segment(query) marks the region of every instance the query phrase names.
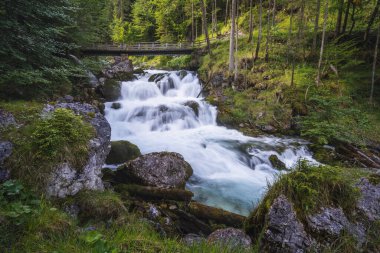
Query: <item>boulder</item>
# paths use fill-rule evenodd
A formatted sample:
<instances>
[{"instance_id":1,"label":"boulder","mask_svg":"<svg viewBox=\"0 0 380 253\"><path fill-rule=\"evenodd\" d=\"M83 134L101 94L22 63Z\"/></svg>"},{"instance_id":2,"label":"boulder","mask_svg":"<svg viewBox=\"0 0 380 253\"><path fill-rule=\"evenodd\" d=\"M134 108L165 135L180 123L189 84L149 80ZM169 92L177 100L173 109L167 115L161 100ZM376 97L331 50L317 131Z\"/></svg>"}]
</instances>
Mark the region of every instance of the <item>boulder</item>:
<instances>
[{"instance_id":1,"label":"boulder","mask_svg":"<svg viewBox=\"0 0 380 253\"><path fill-rule=\"evenodd\" d=\"M112 79L107 79L104 84L105 85L100 86L100 92L106 101L109 102L117 100L121 95L121 84L119 81Z\"/></svg>"},{"instance_id":2,"label":"boulder","mask_svg":"<svg viewBox=\"0 0 380 253\"><path fill-rule=\"evenodd\" d=\"M312 231L320 236L333 240L339 236L343 230L349 226L349 222L341 208L323 208L319 213L309 216L307 220L308 226Z\"/></svg>"},{"instance_id":3,"label":"boulder","mask_svg":"<svg viewBox=\"0 0 380 253\"><path fill-rule=\"evenodd\" d=\"M289 201L284 195L281 195L275 199L271 207L267 216L267 225L262 240L262 245L264 245L263 251L277 253L296 253L307 252L307 250L311 245L311 240L306 233L303 224L297 219L296 214L291 203Z\"/></svg>"},{"instance_id":4,"label":"boulder","mask_svg":"<svg viewBox=\"0 0 380 253\"><path fill-rule=\"evenodd\" d=\"M94 127L96 134L94 138L89 141L89 152L86 164L81 168L75 168L70 164L65 162L55 166L48 182L47 190L47 195L62 198L70 195L74 195L82 189L103 190L104 188L101 178L101 169L110 150L110 143L111 129L109 124L103 115L99 111L98 109L89 104L81 103L59 103L55 105L47 104L43 110L42 114L44 116L58 108L63 108L72 110L75 114L80 115Z\"/></svg>"},{"instance_id":5,"label":"boulder","mask_svg":"<svg viewBox=\"0 0 380 253\"><path fill-rule=\"evenodd\" d=\"M116 102L114 103L112 103L111 108L117 110L121 108L121 104Z\"/></svg>"},{"instance_id":6,"label":"boulder","mask_svg":"<svg viewBox=\"0 0 380 253\"><path fill-rule=\"evenodd\" d=\"M361 196L357 203L357 209L370 221L376 221L380 220L380 184L373 184L366 178L362 178L358 184L357 185L361 193Z\"/></svg>"},{"instance_id":7,"label":"boulder","mask_svg":"<svg viewBox=\"0 0 380 253\"><path fill-rule=\"evenodd\" d=\"M16 122L14 116L10 113L6 111L0 109L0 128L5 128L12 125L16 125Z\"/></svg>"},{"instance_id":8,"label":"boulder","mask_svg":"<svg viewBox=\"0 0 380 253\"><path fill-rule=\"evenodd\" d=\"M281 171L284 170L288 170L284 162L283 162L279 159L277 155L270 155L269 158L269 160L272 166L276 169Z\"/></svg>"},{"instance_id":9,"label":"boulder","mask_svg":"<svg viewBox=\"0 0 380 253\"><path fill-rule=\"evenodd\" d=\"M277 132L277 129L271 125L262 125L264 126L259 126L259 129L264 132L267 133L272 134Z\"/></svg>"},{"instance_id":10,"label":"boulder","mask_svg":"<svg viewBox=\"0 0 380 253\"><path fill-rule=\"evenodd\" d=\"M184 189L187 179L191 176L193 172L191 167L180 154L171 152L158 152L144 155L119 167L116 173L116 179L122 183L129 182L149 186L165 188L180 188Z\"/></svg>"},{"instance_id":11,"label":"boulder","mask_svg":"<svg viewBox=\"0 0 380 253\"><path fill-rule=\"evenodd\" d=\"M121 164L134 159L141 155L139 148L135 145L127 141L114 141L112 142L111 143L111 149L106 159L106 164Z\"/></svg>"},{"instance_id":12,"label":"boulder","mask_svg":"<svg viewBox=\"0 0 380 253\"><path fill-rule=\"evenodd\" d=\"M242 230L234 228L227 228L223 229L219 229L215 231L208 236L207 241L212 244L218 244L228 246L232 248L250 248L252 244L252 242L249 236L245 234Z\"/></svg>"},{"instance_id":13,"label":"boulder","mask_svg":"<svg viewBox=\"0 0 380 253\"><path fill-rule=\"evenodd\" d=\"M189 101L184 104L184 105L192 109L197 117L199 116L199 104L195 101Z\"/></svg>"},{"instance_id":14,"label":"boulder","mask_svg":"<svg viewBox=\"0 0 380 253\"><path fill-rule=\"evenodd\" d=\"M4 163L7 158L12 154L13 146L13 145L11 142L7 141L0 141L0 183L1 183L10 179L10 171L6 168L4 167Z\"/></svg>"},{"instance_id":15,"label":"boulder","mask_svg":"<svg viewBox=\"0 0 380 253\"><path fill-rule=\"evenodd\" d=\"M133 80L133 65L131 60L126 57L123 57L119 58L115 58L115 64L114 64L110 67L104 70L103 69L103 73L106 78L110 78L112 79L114 78L121 81L127 81L131 80L131 77Z\"/></svg>"},{"instance_id":16,"label":"boulder","mask_svg":"<svg viewBox=\"0 0 380 253\"><path fill-rule=\"evenodd\" d=\"M200 244L205 240L204 237L203 237L199 235L190 233L190 234L185 235L182 239L182 241L185 245L190 246L196 245Z\"/></svg>"}]
</instances>

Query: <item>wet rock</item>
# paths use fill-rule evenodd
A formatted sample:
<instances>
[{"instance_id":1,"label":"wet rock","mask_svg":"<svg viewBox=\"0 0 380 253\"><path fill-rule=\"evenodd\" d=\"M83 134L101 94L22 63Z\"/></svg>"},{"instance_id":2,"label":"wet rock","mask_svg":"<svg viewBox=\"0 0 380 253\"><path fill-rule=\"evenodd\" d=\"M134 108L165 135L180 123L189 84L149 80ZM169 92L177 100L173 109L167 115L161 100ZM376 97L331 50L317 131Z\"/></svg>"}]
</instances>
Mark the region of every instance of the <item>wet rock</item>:
<instances>
[{"instance_id":1,"label":"wet rock","mask_svg":"<svg viewBox=\"0 0 380 253\"><path fill-rule=\"evenodd\" d=\"M154 220L157 219L161 216L161 213L155 205L150 204L149 206L148 213L149 218Z\"/></svg>"},{"instance_id":2,"label":"wet rock","mask_svg":"<svg viewBox=\"0 0 380 253\"><path fill-rule=\"evenodd\" d=\"M106 159L106 164L121 164L123 163L134 159L141 155L139 148L135 145L127 141L115 141L111 142L111 149Z\"/></svg>"},{"instance_id":3,"label":"wet rock","mask_svg":"<svg viewBox=\"0 0 380 253\"><path fill-rule=\"evenodd\" d=\"M188 207L189 208L189 212L198 218L207 222L217 223L218 224L222 224L233 227L237 227L238 228L242 226L245 219L245 217L240 215L223 210L218 208L207 206L197 202L191 202Z\"/></svg>"},{"instance_id":4,"label":"wet rock","mask_svg":"<svg viewBox=\"0 0 380 253\"><path fill-rule=\"evenodd\" d=\"M190 234L185 235L182 239L182 241L185 245L189 246L198 245L196 244L201 244L205 239L205 238L199 235L190 233Z\"/></svg>"},{"instance_id":5,"label":"wet rock","mask_svg":"<svg viewBox=\"0 0 380 253\"><path fill-rule=\"evenodd\" d=\"M96 134L94 138L89 141L89 152L86 164L81 168L74 168L71 164L65 163L56 165L49 179L47 190L47 195L62 198L69 195L73 195L83 189L102 190L104 187L101 178L101 169L110 150L110 143L111 129L109 124L103 115L93 105L82 103L59 103L55 105L46 105L41 114L46 115L58 108L63 108L72 110L75 114L80 115L94 127Z\"/></svg>"},{"instance_id":6,"label":"wet rock","mask_svg":"<svg viewBox=\"0 0 380 253\"><path fill-rule=\"evenodd\" d=\"M108 102L117 100L121 95L121 84L120 82L113 79L107 79L103 85L99 87L100 91L100 92L106 101Z\"/></svg>"},{"instance_id":7,"label":"wet rock","mask_svg":"<svg viewBox=\"0 0 380 253\"><path fill-rule=\"evenodd\" d=\"M199 104L195 101L189 101L187 102L183 105L190 107L194 112L197 117L199 116Z\"/></svg>"},{"instance_id":8,"label":"wet rock","mask_svg":"<svg viewBox=\"0 0 380 253\"><path fill-rule=\"evenodd\" d=\"M170 189L164 188L154 187L137 185L129 184L121 184L116 186L116 191L121 193L125 193L129 196L141 198L145 200L169 200L182 201L189 202L193 196L192 192L186 190L169 188ZM117 180L117 177L114 179Z\"/></svg>"},{"instance_id":9,"label":"wet rock","mask_svg":"<svg viewBox=\"0 0 380 253\"><path fill-rule=\"evenodd\" d=\"M10 113L6 111L0 109L0 128L4 128L12 125L16 125L16 122L14 116Z\"/></svg>"},{"instance_id":10,"label":"wet rock","mask_svg":"<svg viewBox=\"0 0 380 253\"><path fill-rule=\"evenodd\" d=\"M138 68L134 70L133 73L136 74L140 75L145 74L144 70L140 68Z\"/></svg>"},{"instance_id":11,"label":"wet rock","mask_svg":"<svg viewBox=\"0 0 380 253\"><path fill-rule=\"evenodd\" d=\"M181 80L185 77L187 76L188 72L185 70L181 70L176 73L180 78Z\"/></svg>"},{"instance_id":12,"label":"wet rock","mask_svg":"<svg viewBox=\"0 0 380 253\"><path fill-rule=\"evenodd\" d=\"M380 220L380 184L373 184L366 178L362 178L358 184L357 185L361 193L361 196L357 203L357 207L360 212L370 221L373 221Z\"/></svg>"},{"instance_id":13,"label":"wet rock","mask_svg":"<svg viewBox=\"0 0 380 253\"><path fill-rule=\"evenodd\" d=\"M259 129L264 132L267 133L272 134L277 132L277 129L271 125L262 125L264 126L259 126Z\"/></svg>"},{"instance_id":14,"label":"wet rock","mask_svg":"<svg viewBox=\"0 0 380 253\"><path fill-rule=\"evenodd\" d=\"M311 240L306 233L302 223L297 219L296 214L290 202L284 195L280 195L277 199L275 199L271 207L267 216L267 225L262 241L263 239L264 251L280 253L306 252L311 245Z\"/></svg>"},{"instance_id":15,"label":"wet rock","mask_svg":"<svg viewBox=\"0 0 380 253\"><path fill-rule=\"evenodd\" d=\"M121 108L121 104L119 103L112 103L111 108L117 110Z\"/></svg>"},{"instance_id":16,"label":"wet rock","mask_svg":"<svg viewBox=\"0 0 380 253\"><path fill-rule=\"evenodd\" d=\"M250 248L252 244L250 237L245 234L242 230L234 228L227 228L225 229L220 229L215 231L211 234L208 236L207 241L210 243L214 244L218 244L228 246L232 248L240 247L243 248Z\"/></svg>"},{"instance_id":17,"label":"wet rock","mask_svg":"<svg viewBox=\"0 0 380 253\"><path fill-rule=\"evenodd\" d=\"M270 157L269 155L269 160L273 167L276 169L281 171L282 170L288 170L284 162L283 162L279 159L277 155L271 155Z\"/></svg>"},{"instance_id":18,"label":"wet rock","mask_svg":"<svg viewBox=\"0 0 380 253\"><path fill-rule=\"evenodd\" d=\"M151 186L165 188L180 188L184 189L187 180L193 173L191 166L184 160L183 156L177 153L167 152L158 152L144 155L119 167L116 173L116 176L121 183L126 182L131 182L147 186Z\"/></svg>"},{"instance_id":19,"label":"wet rock","mask_svg":"<svg viewBox=\"0 0 380 253\"><path fill-rule=\"evenodd\" d=\"M156 73L158 74L154 74L149 77L148 81L151 82L157 82L161 81L164 77L168 75L167 73Z\"/></svg>"}]
</instances>

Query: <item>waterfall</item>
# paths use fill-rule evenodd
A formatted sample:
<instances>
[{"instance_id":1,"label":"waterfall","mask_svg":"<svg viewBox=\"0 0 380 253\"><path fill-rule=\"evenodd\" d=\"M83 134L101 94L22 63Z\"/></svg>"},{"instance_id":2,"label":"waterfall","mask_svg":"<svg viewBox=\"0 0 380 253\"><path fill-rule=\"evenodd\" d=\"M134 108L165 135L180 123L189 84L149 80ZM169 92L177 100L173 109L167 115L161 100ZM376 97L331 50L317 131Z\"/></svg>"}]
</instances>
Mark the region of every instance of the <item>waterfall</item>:
<instances>
[{"instance_id":1,"label":"waterfall","mask_svg":"<svg viewBox=\"0 0 380 253\"><path fill-rule=\"evenodd\" d=\"M187 188L194 193L194 199L202 203L245 215L249 213L262 196L266 189L267 183L272 181L279 172L273 168L269 160L270 155L275 155L290 168L301 158L316 162L306 147L306 142L299 139L273 137L269 136L257 137L248 137L237 131L216 124L217 108L207 103L202 97L196 98L201 90L201 84L195 73L189 72L163 71L151 70L139 76L137 80L122 83L122 92L120 99L116 102L121 105L121 109L112 109L112 103L106 103L106 117L112 128L111 140L127 140L137 145L144 154L152 152L167 151L180 153L192 166L194 173L187 184Z\"/></svg>"}]
</instances>

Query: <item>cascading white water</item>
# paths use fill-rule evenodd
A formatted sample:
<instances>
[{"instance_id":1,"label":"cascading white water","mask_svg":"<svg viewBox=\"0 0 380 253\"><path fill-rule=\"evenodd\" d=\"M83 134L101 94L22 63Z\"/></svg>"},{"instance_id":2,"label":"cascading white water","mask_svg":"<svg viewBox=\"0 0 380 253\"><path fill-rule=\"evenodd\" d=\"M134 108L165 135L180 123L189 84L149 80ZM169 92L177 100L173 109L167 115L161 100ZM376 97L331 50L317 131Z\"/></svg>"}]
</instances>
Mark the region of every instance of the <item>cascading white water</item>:
<instances>
[{"instance_id":1,"label":"cascading white water","mask_svg":"<svg viewBox=\"0 0 380 253\"><path fill-rule=\"evenodd\" d=\"M111 109L112 103L106 103L106 117L112 128L111 140L127 140L137 145L143 154L152 152L165 151L178 152L190 163L194 171L194 175L189 180L187 188L195 194L194 199L205 204L222 208L226 210L245 215L249 213L265 191L268 182L271 182L278 171L274 169L269 161L269 156L275 154L289 167L294 166L300 158L314 161L303 140L272 137L248 137L237 131L216 125L217 109L197 96L201 91L201 86L196 74L188 72L185 76L182 72L148 71L146 74L139 76L137 81L122 82L122 96L117 102L121 104L121 109ZM156 81L148 81L152 74L156 76Z\"/></svg>"}]
</instances>

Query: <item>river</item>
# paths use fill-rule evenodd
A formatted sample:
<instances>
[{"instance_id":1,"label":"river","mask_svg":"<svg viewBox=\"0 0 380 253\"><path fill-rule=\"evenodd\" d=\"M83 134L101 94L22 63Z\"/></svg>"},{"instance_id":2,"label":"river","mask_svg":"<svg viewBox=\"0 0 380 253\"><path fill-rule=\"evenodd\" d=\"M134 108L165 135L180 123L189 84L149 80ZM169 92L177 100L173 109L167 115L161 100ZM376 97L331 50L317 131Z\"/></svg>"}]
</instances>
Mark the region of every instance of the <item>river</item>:
<instances>
[{"instance_id":1,"label":"river","mask_svg":"<svg viewBox=\"0 0 380 253\"><path fill-rule=\"evenodd\" d=\"M194 193L194 199L202 203L247 216L265 192L268 183L272 182L279 172L270 165L269 156L274 154L290 168L294 166L300 158L315 162L310 151L306 147L306 142L300 139L288 138L280 138L271 136L253 137L246 136L238 131L217 125L217 108L207 103L203 97L196 98L201 91L201 85L196 73L190 72L148 70L145 74L139 75L137 80L122 83L121 96L117 102L121 104L121 109L112 109L112 103L106 103L106 117L112 128L111 140L127 140L137 145L143 154L152 152L167 151L180 153L192 167L194 172L187 185L188 189Z\"/></svg>"}]
</instances>

